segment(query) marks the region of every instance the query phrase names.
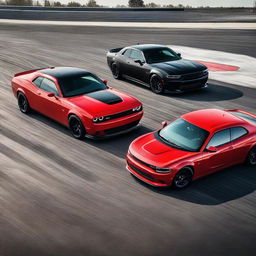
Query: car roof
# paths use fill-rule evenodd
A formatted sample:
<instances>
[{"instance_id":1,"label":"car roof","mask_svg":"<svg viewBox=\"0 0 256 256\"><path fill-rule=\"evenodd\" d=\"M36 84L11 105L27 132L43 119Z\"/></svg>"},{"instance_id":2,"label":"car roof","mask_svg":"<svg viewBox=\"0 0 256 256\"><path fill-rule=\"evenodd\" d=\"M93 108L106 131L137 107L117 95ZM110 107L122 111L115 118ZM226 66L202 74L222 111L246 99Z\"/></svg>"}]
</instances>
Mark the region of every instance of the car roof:
<instances>
[{"instance_id":1,"label":"car roof","mask_svg":"<svg viewBox=\"0 0 256 256\"><path fill-rule=\"evenodd\" d=\"M91 74L91 73L83 69L72 67L50 67L52 68L43 69L38 71L38 72L46 74L54 77L58 79L61 78L65 78L73 76L82 75L86 75Z\"/></svg>"},{"instance_id":2,"label":"car roof","mask_svg":"<svg viewBox=\"0 0 256 256\"><path fill-rule=\"evenodd\" d=\"M229 126L242 125L247 123L246 121L240 118L235 116L228 112L224 110L214 109L202 109L204 110L199 110L188 113L181 116L184 119L189 122L210 132Z\"/></svg>"},{"instance_id":3,"label":"car roof","mask_svg":"<svg viewBox=\"0 0 256 256\"><path fill-rule=\"evenodd\" d=\"M132 48L137 49L143 51L148 49L161 48L165 48L168 46L153 44L136 44L138 45L133 45L128 47L128 48Z\"/></svg>"}]
</instances>

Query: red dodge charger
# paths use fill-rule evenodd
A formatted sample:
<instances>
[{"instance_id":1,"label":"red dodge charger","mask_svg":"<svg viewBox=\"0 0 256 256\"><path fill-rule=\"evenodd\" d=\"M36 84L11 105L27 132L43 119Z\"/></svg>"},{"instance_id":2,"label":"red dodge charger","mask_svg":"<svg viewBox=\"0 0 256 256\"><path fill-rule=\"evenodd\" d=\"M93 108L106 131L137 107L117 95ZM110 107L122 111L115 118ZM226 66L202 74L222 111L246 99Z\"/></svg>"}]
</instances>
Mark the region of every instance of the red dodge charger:
<instances>
[{"instance_id":1,"label":"red dodge charger","mask_svg":"<svg viewBox=\"0 0 256 256\"><path fill-rule=\"evenodd\" d=\"M16 74L12 80L12 89L14 94L17 98L19 107L23 113L27 113L32 109L41 113L70 128L72 133L75 138L80 139L87 137L98 138L107 137L126 132L136 127L143 115L142 104L134 97L111 88L106 85L106 81L102 81L97 76L82 69L69 67L53 67L44 69L32 70Z\"/></svg>"},{"instance_id":2,"label":"red dodge charger","mask_svg":"<svg viewBox=\"0 0 256 256\"><path fill-rule=\"evenodd\" d=\"M151 185L161 187L173 186L177 188L183 188L189 185L191 181L210 174L230 166L241 163L246 163L252 166L256 166L256 115L240 110L228 110L206 109L192 112L185 114L169 124L163 121L163 127L161 130L144 135L138 138L131 143L127 156L127 167L128 171L141 180Z\"/></svg>"}]
</instances>

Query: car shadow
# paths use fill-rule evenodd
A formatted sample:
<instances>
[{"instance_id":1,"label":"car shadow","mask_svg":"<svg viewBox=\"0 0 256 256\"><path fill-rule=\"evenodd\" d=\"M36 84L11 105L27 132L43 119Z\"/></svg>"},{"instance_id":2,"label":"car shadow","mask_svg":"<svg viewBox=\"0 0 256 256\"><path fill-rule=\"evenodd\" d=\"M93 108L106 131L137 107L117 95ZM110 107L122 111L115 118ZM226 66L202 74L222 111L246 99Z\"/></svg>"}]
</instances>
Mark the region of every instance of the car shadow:
<instances>
[{"instance_id":1,"label":"car shadow","mask_svg":"<svg viewBox=\"0 0 256 256\"><path fill-rule=\"evenodd\" d=\"M205 205L217 205L234 200L238 199L252 193L256 190L256 172L255 167L250 167L243 165L237 165L223 170L195 181L188 187L184 189L179 190L172 188L157 188L150 186L134 177L136 181L145 187L157 193L170 197L196 204Z\"/></svg>"},{"instance_id":2,"label":"car shadow","mask_svg":"<svg viewBox=\"0 0 256 256\"><path fill-rule=\"evenodd\" d=\"M142 135L154 131L143 125L140 125L139 127L127 133L104 139L95 140L87 138L84 139L84 142L91 145L108 152L121 158L125 157L128 150L128 148L131 142L136 138ZM75 139L70 132L69 129L64 126L45 116L37 112L33 111L29 116L55 129L72 138L73 139Z\"/></svg>"},{"instance_id":3,"label":"car shadow","mask_svg":"<svg viewBox=\"0 0 256 256\"><path fill-rule=\"evenodd\" d=\"M222 101L231 100L239 98L243 96L243 92L237 89L232 88L228 86L221 85L213 83L208 83L208 88L207 88L200 90L189 92L188 92L181 94L171 95L174 97L188 100L197 101ZM165 94L168 95L170 94Z\"/></svg>"},{"instance_id":4,"label":"car shadow","mask_svg":"<svg viewBox=\"0 0 256 256\"><path fill-rule=\"evenodd\" d=\"M164 93L162 96L169 97L173 97L177 99L184 99L194 101L220 101L233 100L239 98L243 96L243 92L237 89L232 88L227 85L221 85L213 82L209 82L211 83L208 83L208 88L207 88L200 90L193 91L181 93L182 94L177 94L169 92ZM124 82L129 83L138 87L143 88L147 90L151 89L138 83L124 78L123 79Z\"/></svg>"}]
</instances>

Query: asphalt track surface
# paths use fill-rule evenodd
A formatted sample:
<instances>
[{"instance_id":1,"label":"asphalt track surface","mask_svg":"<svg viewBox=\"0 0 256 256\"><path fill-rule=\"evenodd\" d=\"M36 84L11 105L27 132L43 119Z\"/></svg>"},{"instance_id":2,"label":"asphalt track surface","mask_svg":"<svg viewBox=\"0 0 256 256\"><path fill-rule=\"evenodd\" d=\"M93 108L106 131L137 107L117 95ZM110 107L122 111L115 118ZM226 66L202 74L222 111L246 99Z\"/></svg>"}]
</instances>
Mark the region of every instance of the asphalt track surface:
<instances>
[{"instance_id":1,"label":"asphalt track surface","mask_svg":"<svg viewBox=\"0 0 256 256\"><path fill-rule=\"evenodd\" d=\"M256 221L256 170L242 165L233 167L194 182L189 188L179 191L168 189L154 189L133 178L125 169L125 155L131 141L138 136L159 128L162 120L170 120L183 113L202 108L239 108L256 113L255 103L256 93L254 89L211 81L208 90L175 96L171 95L160 96L141 86L125 81L114 81L106 64L105 54L108 49L139 42L173 44L245 54L256 57L256 31L225 30L130 29L126 28L74 27L26 25L0 25L0 255L22 256L35 255L148 255L215 255L239 255L248 256L255 255ZM67 129L36 112L26 116L18 110L17 103L11 91L10 80L14 73L33 68L59 65L78 66L96 73L103 79L107 79L111 86L138 97L143 102L145 111L141 128L129 134L105 141L77 140L72 137Z\"/></svg>"}]
</instances>

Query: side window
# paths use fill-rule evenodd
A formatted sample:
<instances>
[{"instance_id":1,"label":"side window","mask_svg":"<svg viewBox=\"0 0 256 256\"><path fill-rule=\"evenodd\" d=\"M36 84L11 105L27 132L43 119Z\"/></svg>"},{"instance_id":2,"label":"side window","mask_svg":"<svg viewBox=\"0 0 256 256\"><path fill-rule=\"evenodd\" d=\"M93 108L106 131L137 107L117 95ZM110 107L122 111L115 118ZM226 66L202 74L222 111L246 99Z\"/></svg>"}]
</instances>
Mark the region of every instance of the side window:
<instances>
[{"instance_id":1,"label":"side window","mask_svg":"<svg viewBox=\"0 0 256 256\"><path fill-rule=\"evenodd\" d=\"M41 84L40 88L45 91L50 92L56 93L54 94L58 96L59 96L59 94L56 86L54 82L46 78L44 78Z\"/></svg>"},{"instance_id":2,"label":"side window","mask_svg":"<svg viewBox=\"0 0 256 256\"><path fill-rule=\"evenodd\" d=\"M34 84L38 87L40 87L41 83L44 78L39 76L40 77L35 78L33 81Z\"/></svg>"},{"instance_id":3,"label":"side window","mask_svg":"<svg viewBox=\"0 0 256 256\"><path fill-rule=\"evenodd\" d=\"M235 140L243 136L248 133L246 129L242 127L235 127L231 128L231 141Z\"/></svg>"},{"instance_id":4,"label":"side window","mask_svg":"<svg viewBox=\"0 0 256 256\"><path fill-rule=\"evenodd\" d=\"M131 53L130 58L135 60L139 60L143 62L144 60L144 58L141 52L137 50L132 50Z\"/></svg>"},{"instance_id":5,"label":"side window","mask_svg":"<svg viewBox=\"0 0 256 256\"><path fill-rule=\"evenodd\" d=\"M126 57L129 57L130 59L131 49L126 49L128 50L124 51L123 55Z\"/></svg>"},{"instance_id":6,"label":"side window","mask_svg":"<svg viewBox=\"0 0 256 256\"><path fill-rule=\"evenodd\" d=\"M231 141L230 134L230 129L227 129L220 131L214 134L207 146L207 147L214 146L212 147L217 147L230 142Z\"/></svg>"}]
</instances>

